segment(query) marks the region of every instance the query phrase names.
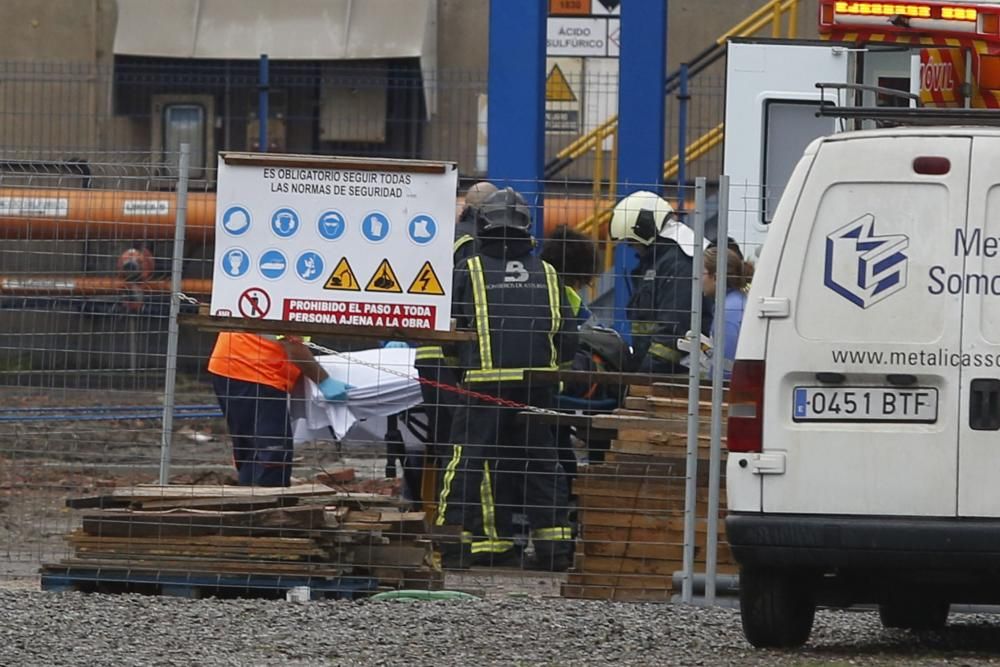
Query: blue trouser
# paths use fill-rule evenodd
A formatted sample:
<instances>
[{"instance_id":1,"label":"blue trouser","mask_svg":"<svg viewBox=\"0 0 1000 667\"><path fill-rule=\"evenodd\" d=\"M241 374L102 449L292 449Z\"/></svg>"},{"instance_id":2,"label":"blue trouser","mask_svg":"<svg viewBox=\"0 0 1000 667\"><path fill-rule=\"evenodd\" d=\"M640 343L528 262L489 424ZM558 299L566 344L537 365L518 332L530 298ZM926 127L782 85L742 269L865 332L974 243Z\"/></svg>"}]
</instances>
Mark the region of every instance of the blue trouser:
<instances>
[{"instance_id":1,"label":"blue trouser","mask_svg":"<svg viewBox=\"0 0 1000 667\"><path fill-rule=\"evenodd\" d=\"M280 487L290 485L293 448L287 393L269 386L216 376L213 379L213 386L227 423L233 445L233 457L240 485Z\"/></svg>"}]
</instances>

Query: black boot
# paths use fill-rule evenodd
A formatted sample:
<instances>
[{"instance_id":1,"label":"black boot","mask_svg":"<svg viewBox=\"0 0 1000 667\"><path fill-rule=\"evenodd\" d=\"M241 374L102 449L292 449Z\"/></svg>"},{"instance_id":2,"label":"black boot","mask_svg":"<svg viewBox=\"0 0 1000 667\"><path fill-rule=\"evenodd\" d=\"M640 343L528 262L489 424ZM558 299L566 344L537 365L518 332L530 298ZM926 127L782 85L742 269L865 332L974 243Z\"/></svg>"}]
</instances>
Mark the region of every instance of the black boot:
<instances>
[{"instance_id":1,"label":"black boot","mask_svg":"<svg viewBox=\"0 0 1000 667\"><path fill-rule=\"evenodd\" d=\"M473 564L477 566L488 567L509 567L518 568L522 567L522 550L515 546L503 552L489 552L477 554L473 556Z\"/></svg>"},{"instance_id":2,"label":"black boot","mask_svg":"<svg viewBox=\"0 0 1000 667\"><path fill-rule=\"evenodd\" d=\"M535 555L531 565L531 569L555 572L564 572L572 566L572 542L568 541L553 542L549 541L538 541L534 543L535 549Z\"/></svg>"},{"instance_id":3,"label":"black boot","mask_svg":"<svg viewBox=\"0 0 1000 667\"><path fill-rule=\"evenodd\" d=\"M441 546L441 567L446 570L467 569L472 565L473 559L470 544L445 544Z\"/></svg>"}]
</instances>

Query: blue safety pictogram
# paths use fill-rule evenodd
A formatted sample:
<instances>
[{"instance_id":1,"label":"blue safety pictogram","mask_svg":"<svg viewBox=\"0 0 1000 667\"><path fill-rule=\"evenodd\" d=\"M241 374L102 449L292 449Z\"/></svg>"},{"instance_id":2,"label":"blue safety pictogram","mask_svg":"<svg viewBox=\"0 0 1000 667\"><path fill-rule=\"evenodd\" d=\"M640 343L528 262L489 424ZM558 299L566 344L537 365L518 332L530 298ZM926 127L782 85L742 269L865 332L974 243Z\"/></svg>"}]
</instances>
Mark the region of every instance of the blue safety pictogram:
<instances>
[{"instance_id":1,"label":"blue safety pictogram","mask_svg":"<svg viewBox=\"0 0 1000 667\"><path fill-rule=\"evenodd\" d=\"M343 235L346 229L346 221L343 215L337 210L329 210L322 213L319 217L317 223L320 236L327 240L337 240Z\"/></svg>"},{"instance_id":2,"label":"blue safety pictogram","mask_svg":"<svg viewBox=\"0 0 1000 667\"><path fill-rule=\"evenodd\" d=\"M289 238L295 235L298 231L300 224L300 220L297 212L293 209L287 207L283 207L276 210L271 217L271 229L279 238Z\"/></svg>"},{"instance_id":3,"label":"blue safety pictogram","mask_svg":"<svg viewBox=\"0 0 1000 667\"><path fill-rule=\"evenodd\" d=\"M298 277L307 282L311 282L316 280L322 276L324 272L324 262L323 257L314 251L305 251L297 258L295 266Z\"/></svg>"},{"instance_id":4,"label":"blue safety pictogram","mask_svg":"<svg viewBox=\"0 0 1000 667\"><path fill-rule=\"evenodd\" d=\"M225 232L232 236L242 236L250 229L252 218L248 209L239 205L234 205L229 207L223 212L222 219L222 227Z\"/></svg>"},{"instance_id":5,"label":"blue safety pictogram","mask_svg":"<svg viewBox=\"0 0 1000 667\"><path fill-rule=\"evenodd\" d=\"M362 223L362 235L370 242L375 243L379 243L385 240L389 235L391 226L388 217L380 212L372 212L365 216Z\"/></svg>"},{"instance_id":6,"label":"blue safety pictogram","mask_svg":"<svg viewBox=\"0 0 1000 667\"><path fill-rule=\"evenodd\" d=\"M437 233L437 223L431 216L424 214L420 214L411 219L407 229L410 240L418 245L425 245L433 241Z\"/></svg>"},{"instance_id":7,"label":"blue safety pictogram","mask_svg":"<svg viewBox=\"0 0 1000 667\"><path fill-rule=\"evenodd\" d=\"M244 249L236 247L232 247L223 252L221 263L221 268L226 275L233 278L238 278L244 275L249 271L251 262L249 255Z\"/></svg>"},{"instance_id":8,"label":"blue safety pictogram","mask_svg":"<svg viewBox=\"0 0 1000 667\"><path fill-rule=\"evenodd\" d=\"M273 281L280 278L285 274L288 264L286 256L280 250L274 249L270 249L261 254L259 261L259 270L262 276Z\"/></svg>"}]
</instances>

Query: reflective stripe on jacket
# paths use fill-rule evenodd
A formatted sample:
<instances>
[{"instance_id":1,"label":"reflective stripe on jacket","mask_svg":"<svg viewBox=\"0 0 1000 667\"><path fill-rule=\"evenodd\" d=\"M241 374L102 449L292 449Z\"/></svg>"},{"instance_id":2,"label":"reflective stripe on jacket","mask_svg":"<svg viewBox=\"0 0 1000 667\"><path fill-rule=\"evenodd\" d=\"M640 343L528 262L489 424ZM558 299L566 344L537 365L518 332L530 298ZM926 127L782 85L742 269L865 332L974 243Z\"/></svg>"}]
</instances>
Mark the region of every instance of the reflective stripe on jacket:
<instances>
[{"instance_id":1,"label":"reflective stripe on jacket","mask_svg":"<svg viewBox=\"0 0 1000 667\"><path fill-rule=\"evenodd\" d=\"M461 346L460 365L467 369L465 382L523 381L525 370L554 370L564 361L572 359L576 342L571 327L571 315L560 280L554 268L529 252L498 257L485 252L467 259L457 267L453 292L453 313L460 327L474 329L478 340Z\"/></svg>"}]
</instances>

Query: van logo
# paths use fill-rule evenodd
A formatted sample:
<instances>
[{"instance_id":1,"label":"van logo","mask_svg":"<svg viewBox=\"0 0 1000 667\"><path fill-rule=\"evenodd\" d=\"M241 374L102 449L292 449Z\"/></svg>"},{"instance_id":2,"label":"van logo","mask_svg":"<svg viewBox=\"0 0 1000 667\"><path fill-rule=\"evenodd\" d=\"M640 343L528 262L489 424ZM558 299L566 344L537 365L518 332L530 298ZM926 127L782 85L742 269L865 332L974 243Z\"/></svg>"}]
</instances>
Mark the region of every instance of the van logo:
<instances>
[{"instance_id":1,"label":"van logo","mask_svg":"<svg viewBox=\"0 0 1000 667\"><path fill-rule=\"evenodd\" d=\"M901 290L906 286L908 257L904 252L909 244L909 237L903 234L877 235L874 230L875 218L873 214L866 214L832 232L826 237L824 282L826 286L861 308L868 308Z\"/></svg>"}]
</instances>

